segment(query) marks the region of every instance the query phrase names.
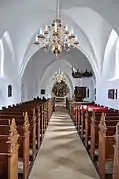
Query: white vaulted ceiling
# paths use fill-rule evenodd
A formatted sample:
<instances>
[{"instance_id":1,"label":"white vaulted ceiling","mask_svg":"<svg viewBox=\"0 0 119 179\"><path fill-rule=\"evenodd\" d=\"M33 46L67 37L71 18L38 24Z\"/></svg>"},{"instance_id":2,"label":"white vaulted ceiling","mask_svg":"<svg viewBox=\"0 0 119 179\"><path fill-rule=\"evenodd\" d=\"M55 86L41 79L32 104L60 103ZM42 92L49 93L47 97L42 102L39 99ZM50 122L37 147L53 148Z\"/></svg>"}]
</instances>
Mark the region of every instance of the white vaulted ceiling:
<instances>
[{"instance_id":1,"label":"white vaulted ceiling","mask_svg":"<svg viewBox=\"0 0 119 179\"><path fill-rule=\"evenodd\" d=\"M113 28L119 34L119 19L118 21L119 13L119 5L118 0L110 0L60 0L60 3L62 11L62 21L70 27L74 27L74 31L77 35L80 43L79 47L88 58L98 78L99 74L97 73L101 73L102 69L105 51L106 47L110 34ZM55 14L56 0L0 0L0 37L3 37L4 32L8 32L10 36L14 50L14 54L19 66L19 72L21 76L22 76L27 65L27 63L31 56L33 56L38 49L33 46L34 38L38 31L40 26L44 26L46 24L51 24L53 19L55 18ZM74 59L78 61L78 58Z\"/></svg>"}]
</instances>

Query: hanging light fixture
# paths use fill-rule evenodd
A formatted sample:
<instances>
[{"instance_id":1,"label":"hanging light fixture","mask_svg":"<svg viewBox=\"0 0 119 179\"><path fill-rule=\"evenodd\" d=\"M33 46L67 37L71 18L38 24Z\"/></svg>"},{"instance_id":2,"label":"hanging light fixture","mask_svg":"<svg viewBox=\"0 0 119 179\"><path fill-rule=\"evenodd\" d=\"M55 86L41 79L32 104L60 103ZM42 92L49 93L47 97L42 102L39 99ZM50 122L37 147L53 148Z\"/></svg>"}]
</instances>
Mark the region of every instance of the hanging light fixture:
<instances>
[{"instance_id":1,"label":"hanging light fixture","mask_svg":"<svg viewBox=\"0 0 119 179\"><path fill-rule=\"evenodd\" d=\"M54 80L59 83L62 83L60 82L65 81L64 73L62 72L61 72L60 68L57 73L56 71L55 74L52 78Z\"/></svg>"},{"instance_id":2,"label":"hanging light fixture","mask_svg":"<svg viewBox=\"0 0 119 179\"><path fill-rule=\"evenodd\" d=\"M44 48L46 51L50 50L57 56L63 51L61 50L67 51L71 50L73 48L77 47L77 46L79 43L76 36L74 34L73 27L70 32L68 29L68 26L66 25L62 25L60 17L59 8L59 0L57 0L56 9L56 18L57 19L53 20L52 25L48 26L46 25L45 29L40 29L40 31L38 35L36 37L36 41L34 43L35 45L39 45L39 46Z\"/></svg>"}]
</instances>

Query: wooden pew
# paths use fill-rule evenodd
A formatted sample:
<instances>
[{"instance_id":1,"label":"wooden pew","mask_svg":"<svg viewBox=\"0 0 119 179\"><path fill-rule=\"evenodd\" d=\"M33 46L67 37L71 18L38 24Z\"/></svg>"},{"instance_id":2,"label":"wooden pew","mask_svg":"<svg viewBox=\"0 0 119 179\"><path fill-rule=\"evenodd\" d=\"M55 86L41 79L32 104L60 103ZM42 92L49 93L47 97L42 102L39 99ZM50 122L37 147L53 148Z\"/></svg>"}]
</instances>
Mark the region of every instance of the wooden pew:
<instances>
[{"instance_id":1,"label":"wooden pew","mask_svg":"<svg viewBox=\"0 0 119 179\"><path fill-rule=\"evenodd\" d=\"M91 104L93 103L85 102L76 102L70 101L69 104L70 108L69 106L70 110L70 114L75 126L76 126L76 128L81 137L82 140L84 140L85 136L85 115L86 109L83 108L84 104L86 106L87 104Z\"/></svg>"},{"instance_id":2,"label":"wooden pew","mask_svg":"<svg viewBox=\"0 0 119 179\"><path fill-rule=\"evenodd\" d=\"M81 137L83 141L84 133L85 131L85 146L88 147L88 142L90 139L90 135L91 137L91 157L94 161L95 151L97 147L98 151L97 155L99 158L98 164L98 168L101 178L101 179L105 179L108 176L108 178L113 177L109 174L107 175L102 169L103 168L100 161L102 161L104 160L100 157L103 156L104 156L104 152L100 152L104 149L101 149L101 145L100 143L101 139L99 141L99 133L100 133L99 129L100 118L102 122L102 120L103 116L105 119L105 123L107 126L105 137L105 146L109 146L111 147L105 148L105 161L106 164L108 160L111 163L113 163L113 159L114 151L112 150L114 142L113 137L113 135L115 131L115 127L117 123L119 120L119 114L118 110L116 110L105 108L104 111L101 107L101 110L95 111L95 116L94 114L93 118L90 111L85 118L84 116L85 112L84 111L80 109L77 113L77 116L74 116L74 104L72 103L70 104L69 102L70 113L74 123L76 126L79 133L81 133ZM102 114L103 110L105 113ZM100 145L100 149L99 150L99 145ZM101 125L103 126L102 128L105 126ZM102 139L104 137L103 135ZM118 157L115 158L118 159ZM103 162L101 163L105 164ZM85 119L85 124L84 122ZM103 129L102 131L104 132ZM99 152L99 156L98 154Z\"/></svg>"},{"instance_id":3,"label":"wooden pew","mask_svg":"<svg viewBox=\"0 0 119 179\"><path fill-rule=\"evenodd\" d=\"M15 117L16 121L17 129L19 134L19 138L18 141L19 145L18 158L19 158L18 163L18 173L21 178L26 179L27 179L29 172L29 124L27 112L23 114L25 115L24 116L22 115L11 115L13 114L9 115L5 114L0 115L0 125L5 125L9 123L10 118L11 118Z\"/></svg>"},{"instance_id":4,"label":"wooden pew","mask_svg":"<svg viewBox=\"0 0 119 179\"><path fill-rule=\"evenodd\" d=\"M19 149L18 140L19 135L18 134L16 125L15 120L16 119L12 119L10 123L10 120L9 120L7 125L0 125L0 179L18 179L18 147Z\"/></svg>"},{"instance_id":5,"label":"wooden pew","mask_svg":"<svg viewBox=\"0 0 119 179\"><path fill-rule=\"evenodd\" d=\"M54 110L55 112L55 98L52 98L48 100L48 123L50 119L53 112Z\"/></svg>"},{"instance_id":6,"label":"wooden pew","mask_svg":"<svg viewBox=\"0 0 119 179\"><path fill-rule=\"evenodd\" d=\"M12 116L10 117L15 117L16 115L16 118L23 113L23 111L27 110L28 111L30 127L30 143L32 147L32 156L34 162L36 155L36 147L39 148L41 143L43 139L44 134L48 124L49 118L50 118L53 111L53 108L55 103L54 99L51 99L47 101L35 100L36 101L32 100L24 103L11 106L8 107L10 108L4 108L4 110L0 110L0 115L8 115L5 117ZM49 111L48 110L49 105L51 105ZM39 111L38 109L39 107Z\"/></svg>"},{"instance_id":7,"label":"wooden pew","mask_svg":"<svg viewBox=\"0 0 119 179\"><path fill-rule=\"evenodd\" d=\"M119 179L119 121L116 127L116 132L114 137L115 141L114 150L114 159L113 174L113 179Z\"/></svg>"},{"instance_id":8,"label":"wooden pew","mask_svg":"<svg viewBox=\"0 0 119 179\"><path fill-rule=\"evenodd\" d=\"M92 111L90 111L86 110L85 117L85 143L84 141L86 149L89 149L90 145L89 142L90 144L91 134L91 121Z\"/></svg>"},{"instance_id":9,"label":"wooden pew","mask_svg":"<svg viewBox=\"0 0 119 179\"><path fill-rule=\"evenodd\" d=\"M94 160L96 156L97 159L98 154L98 150L99 136L98 131L99 133L99 125L101 117L101 115L103 119L103 116L106 117L106 120L114 120L114 119L118 120L119 118L119 114L117 112L111 111L107 111L106 114L98 111L97 113L97 111L93 111L91 118L91 149L90 151L91 159Z\"/></svg>"},{"instance_id":10,"label":"wooden pew","mask_svg":"<svg viewBox=\"0 0 119 179\"><path fill-rule=\"evenodd\" d=\"M33 109L29 111L29 118L28 118L30 126L29 127L30 132L29 139L30 142L29 143L30 157L31 161L34 161L36 157L36 122L35 109ZM12 108L14 109L10 108L12 109L7 111L0 111L0 117L4 116L8 118L9 116L13 117L17 119L17 118L21 118L23 121L22 117L23 119L23 112L24 114L23 110L22 110L18 108L19 109L15 108L17 109Z\"/></svg>"},{"instance_id":11,"label":"wooden pew","mask_svg":"<svg viewBox=\"0 0 119 179\"><path fill-rule=\"evenodd\" d=\"M39 111L39 113L41 113L41 115L39 114L39 116L37 113L37 117L35 113L38 112L38 110L37 111L36 107L44 105L43 102L35 100L37 101L33 102L35 101L32 102L32 101L24 103L24 104L17 106L14 108L9 109L7 110L15 112L19 111L23 112L24 110L28 111L29 118L30 128L30 145L31 143L30 148L32 149L31 154L32 152L32 160L35 160L36 154L36 148L40 148L37 146L40 146L41 140L39 143L40 138L40 134L38 132L39 132L40 122L39 120L44 120L39 118L40 117L42 118L43 113L42 110L44 109L40 110ZM44 125L40 126L43 127L43 126ZM43 130L42 128L41 130ZM37 130L38 128L38 131Z\"/></svg>"},{"instance_id":12,"label":"wooden pew","mask_svg":"<svg viewBox=\"0 0 119 179\"><path fill-rule=\"evenodd\" d=\"M76 110L75 117L76 115L75 120L75 122L76 128L79 134L81 133L81 118L82 112L83 112L81 108L81 104L79 103L77 103L76 106Z\"/></svg>"},{"instance_id":13,"label":"wooden pew","mask_svg":"<svg viewBox=\"0 0 119 179\"><path fill-rule=\"evenodd\" d=\"M69 101L70 101L66 96L66 109L69 110Z\"/></svg>"},{"instance_id":14,"label":"wooden pew","mask_svg":"<svg viewBox=\"0 0 119 179\"><path fill-rule=\"evenodd\" d=\"M84 143L86 147L87 149L90 145L89 146L88 143L89 140L89 144L90 144L90 140L89 139L91 135L90 133L91 129L91 122L92 124L95 128L95 123L92 123L91 117L92 111L88 111L88 108L86 109L86 113L84 110L83 114L84 112L86 114L84 118L84 114L81 121L81 135L82 137L85 132L85 137L84 135L85 141ZM93 111L97 112L98 116L99 114L100 116L103 111L108 112L113 115L113 113L118 113L118 111L111 110L113 111L109 110L108 109L106 106L104 109L98 109L98 111L94 110ZM84 122L85 119L85 124ZM93 135L95 136L94 133Z\"/></svg>"},{"instance_id":15,"label":"wooden pew","mask_svg":"<svg viewBox=\"0 0 119 179\"><path fill-rule=\"evenodd\" d=\"M95 156L97 156L97 152L99 139L99 135L98 134L99 130L99 126L98 126L100 121L101 115L101 113L98 113L96 116L96 112L93 112L91 118L91 145L90 152L91 158L94 162Z\"/></svg>"},{"instance_id":16,"label":"wooden pew","mask_svg":"<svg viewBox=\"0 0 119 179\"><path fill-rule=\"evenodd\" d=\"M74 119L74 104L71 100L70 102L70 112L69 110L71 118L73 121Z\"/></svg>"},{"instance_id":17,"label":"wooden pew","mask_svg":"<svg viewBox=\"0 0 119 179\"><path fill-rule=\"evenodd\" d=\"M85 119L86 116L85 116L87 112L87 109L82 109L84 108L78 110L81 112L79 112L80 116L79 126L80 130L80 135L83 142L85 143L85 137L88 137L86 136L85 135L87 131L86 132L86 127L88 127L86 122ZM80 106L79 108L81 108Z\"/></svg>"},{"instance_id":18,"label":"wooden pew","mask_svg":"<svg viewBox=\"0 0 119 179\"><path fill-rule=\"evenodd\" d=\"M36 108L36 139L37 143L36 148L39 149L40 148L41 140L40 129L41 125L40 127L41 113L41 107L39 106L37 107Z\"/></svg>"},{"instance_id":19,"label":"wooden pew","mask_svg":"<svg viewBox=\"0 0 119 179\"><path fill-rule=\"evenodd\" d=\"M116 129L116 124L118 123L119 119L118 117L118 120L106 120L105 117L107 116L103 115L101 118L101 120L99 126L99 147L98 164L98 168L99 174L101 178L101 179L112 178L113 168L114 149L113 147L114 143L114 136ZM111 119L113 118L109 116L109 119ZM117 118L116 117L115 115L113 119Z\"/></svg>"},{"instance_id":20,"label":"wooden pew","mask_svg":"<svg viewBox=\"0 0 119 179\"><path fill-rule=\"evenodd\" d=\"M80 126L81 129L80 134L81 132L81 137L82 141L84 141L85 135L85 115L86 111L81 110L81 128Z\"/></svg>"},{"instance_id":21,"label":"wooden pew","mask_svg":"<svg viewBox=\"0 0 119 179\"><path fill-rule=\"evenodd\" d=\"M29 117L30 129L30 147L31 153L30 157L31 155L31 160L34 161L35 161L36 155L36 150L37 142L36 138L37 140L36 133L36 123L37 125L36 118L36 113L35 108L32 108L30 112L28 112Z\"/></svg>"},{"instance_id":22,"label":"wooden pew","mask_svg":"<svg viewBox=\"0 0 119 179\"><path fill-rule=\"evenodd\" d=\"M54 99L50 99L47 101L35 100L23 103L13 107L7 108L3 111L7 111L17 112L21 111L22 113L24 110L28 111L30 127L30 139L31 147L33 152L32 153L31 151L33 160L35 160L36 154L36 147L37 149L39 148L41 143L43 139L44 134L47 127L49 118L50 118L53 111L54 106L55 102ZM48 105L50 105L50 109L48 111ZM34 107L35 109L35 111L33 115L33 113ZM37 107L41 107L40 108L38 111ZM37 115L34 115L35 113ZM40 134L39 132L40 129ZM36 130L36 135L35 133ZM36 142L35 140L36 138Z\"/></svg>"},{"instance_id":23,"label":"wooden pew","mask_svg":"<svg viewBox=\"0 0 119 179\"><path fill-rule=\"evenodd\" d=\"M40 138L38 138L38 145L39 147L42 142L46 129L48 125L48 123L52 114L54 106L54 98L52 101L51 99L43 104L42 103L38 106L36 107L37 109L37 114L35 115L39 116L37 118L38 125L37 126L37 136L39 135Z\"/></svg>"},{"instance_id":24,"label":"wooden pew","mask_svg":"<svg viewBox=\"0 0 119 179\"><path fill-rule=\"evenodd\" d=\"M80 105L78 105L77 110L77 128L78 134L80 134L81 128L81 114Z\"/></svg>"}]
</instances>

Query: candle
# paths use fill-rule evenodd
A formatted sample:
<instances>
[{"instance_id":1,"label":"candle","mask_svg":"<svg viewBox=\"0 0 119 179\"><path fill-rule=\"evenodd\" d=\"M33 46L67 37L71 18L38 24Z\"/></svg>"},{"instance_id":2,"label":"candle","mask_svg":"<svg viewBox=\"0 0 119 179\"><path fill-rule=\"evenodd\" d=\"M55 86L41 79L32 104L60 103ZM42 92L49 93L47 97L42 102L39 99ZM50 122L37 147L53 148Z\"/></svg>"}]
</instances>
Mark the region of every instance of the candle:
<instances>
[{"instance_id":1,"label":"candle","mask_svg":"<svg viewBox=\"0 0 119 179\"><path fill-rule=\"evenodd\" d=\"M42 35L43 31L44 30L40 29L40 35Z\"/></svg>"},{"instance_id":2,"label":"candle","mask_svg":"<svg viewBox=\"0 0 119 179\"><path fill-rule=\"evenodd\" d=\"M76 35L75 37L75 41L78 41L78 39Z\"/></svg>"},{"instance_id":3,"label":"candle","mask_svg":"<svg viewBox=\"0 0 119 179\"><path fill-rule=\"evenodd\" d=\"M38 41L38 37L36 35L36 41Z\"/></svg>"},{"instance_id":4,"label":"candle","mask_svg":"<svg viewBox=\"0 0 119 179\"><path fill-rule=\"evenodd\" d=\"M70 31L70 35L73 35L74 34L73 27Z\"/></svg>"},{"instance_id":5,"label":"candle","mask_svg":"<svg viewBox=\"0 0 119 179\"><path fill-rule=\"evenodd\" d=\"M55 32L57 32L57 23L55 21L55 26L54 29L55 27Z\"/></svg>"},{"instance_id":6,"label":"candle","mask_svg":"<svg viewBox=\"0 0 119 179\"><path fill-rule=\"evenodd\" d=\"M66 25L65 27L65 31L68 31L68 27Z\"/></svg>"},{"instance_id":7,"label":"candle","mask_svg":"<svg viewBox=\"0 0 119 179\"><path fill-rule=\"evenodd\" d=\"M46 24L45 31L48 31L48 26Z\"/></svg>"}]
</instances>

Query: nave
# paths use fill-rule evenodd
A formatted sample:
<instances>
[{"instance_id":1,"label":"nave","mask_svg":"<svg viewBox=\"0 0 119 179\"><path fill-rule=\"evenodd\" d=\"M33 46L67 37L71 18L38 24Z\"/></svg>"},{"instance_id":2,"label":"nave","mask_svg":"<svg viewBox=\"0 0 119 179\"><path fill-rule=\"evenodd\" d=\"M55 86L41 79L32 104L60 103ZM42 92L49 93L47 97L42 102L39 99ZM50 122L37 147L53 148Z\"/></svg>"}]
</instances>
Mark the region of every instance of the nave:
<instances>
[{"instance_id":1,"label":"nave","mask_svg":"<svg viewBox=\"0 0 119 179\"><path fill-rule=\"evenodd\" d=\"M89 157L87 152L85 149L72 121L72 120L67 111L65 106L63 106L63 103L57 102L55 109L55 111L52 116L49 123L48 127L43 140L42 144L38 153L31 172L29 178L30 179L40 179L38 178L45 179L73 179L71 178L77 179L81 178L82 179L99 179L99 177L90 158Z\"/></svg>"},{"instance_id":2,"label":"nave","mask_svg":"<svg viewBox=\"0 0 119 179\"><path fill-rule=\"evenodd\" d=\"M76 178L95 178L99 175L100 179L119 179L119 17L119 0L94 0L22 0L18 1L14 0L4 0L0 2L0 67L0 179L19 179L38 178L42 179L49 178ZM56 103L62 99L66 101L66 106L62 107L62 103Z\"/></svg>"}]
</instances>

